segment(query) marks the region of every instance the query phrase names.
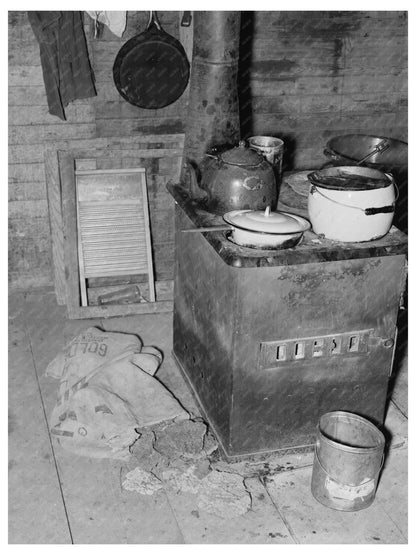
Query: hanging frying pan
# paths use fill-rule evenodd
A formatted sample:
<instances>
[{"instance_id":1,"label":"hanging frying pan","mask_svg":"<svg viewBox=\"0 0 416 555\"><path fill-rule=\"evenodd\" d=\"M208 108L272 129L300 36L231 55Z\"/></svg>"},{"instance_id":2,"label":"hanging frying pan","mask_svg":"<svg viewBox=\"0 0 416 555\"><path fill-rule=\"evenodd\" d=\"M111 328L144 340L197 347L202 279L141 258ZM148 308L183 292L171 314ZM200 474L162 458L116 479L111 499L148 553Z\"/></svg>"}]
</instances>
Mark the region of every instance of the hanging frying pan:
<instances>
[{"instance_id":1,"label":"hanging frying pan","mask_svg":"<svg viewBox=\"0 0 416 555\"><path fill-rule=\"evenodd\" d=\"M189 62L181 43L163 30L155 12L150 12L149 22L145 31L127 41L120 50L116 58L113 68L113 76L116 87L121 96L129 103L142 108L153 109L162 108L176 101L183 94L189 79Z\"/></svg>"}]
</instances>

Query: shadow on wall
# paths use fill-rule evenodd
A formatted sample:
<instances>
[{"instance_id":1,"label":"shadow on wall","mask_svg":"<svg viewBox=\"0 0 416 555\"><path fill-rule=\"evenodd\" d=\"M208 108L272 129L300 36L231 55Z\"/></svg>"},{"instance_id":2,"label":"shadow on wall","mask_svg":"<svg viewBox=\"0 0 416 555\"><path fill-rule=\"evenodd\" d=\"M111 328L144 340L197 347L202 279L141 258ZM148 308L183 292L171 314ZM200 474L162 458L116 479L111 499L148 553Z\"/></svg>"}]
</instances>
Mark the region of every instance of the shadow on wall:
<instances>
[{"instance_id":1,"label":"shadow on wall","mask_svg":"<svg viewBox=\"0 0 416 555\"><path fill-rule=\"evenodd\" d=\"M253 134L253 117L252 94L251 82L254 20L257 13L250 11L242 11L241 16L240 45L239 58L238 84L239 102L241 139L246 139ZM275 136L284 141L285 145L283 164L283 170L288 171L294 169L294 161L296 149L296 140L293 136L285 135L280 132L272 133L268 131L263 134Z\"/></svg>"},{"instance_id":2,"label":"shadow on wall","mask_svg":"<svg viewBox=\"0 0 416 555\"><path fill-rule=\"evenodd\" d=\"M239 96L240 126L241 138L245 139L252 135L252 124L253 120L252 105L252 93L250 80L252 59L253 37L255 12L243 11L241 15L240 41L239 54L238 88Z\"/></svg>"}]
</instances>

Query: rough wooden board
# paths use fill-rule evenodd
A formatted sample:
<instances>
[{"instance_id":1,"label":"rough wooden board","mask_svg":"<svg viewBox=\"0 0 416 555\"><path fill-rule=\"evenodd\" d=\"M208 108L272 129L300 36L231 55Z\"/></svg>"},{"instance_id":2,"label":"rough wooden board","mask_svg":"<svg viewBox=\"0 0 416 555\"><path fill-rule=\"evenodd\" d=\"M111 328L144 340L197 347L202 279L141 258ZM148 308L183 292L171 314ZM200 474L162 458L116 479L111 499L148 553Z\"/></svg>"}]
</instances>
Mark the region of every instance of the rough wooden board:
<instances>
[{"instance_id":1,"label":"rough wooden board","mask_svg":"<svg viewBox=\"0 0 416 555\"><path fill-rule=\"evenodd\" d=\"M85 149L95 156L106 158L110 156L114 161L118 156L122 159L130 157L142 156L146 158L163 154L178 158L177 164L180 169L181 159L179 155L183 148L184 135L157 135L151 134L146 136L142 135L128 138L98 138L93 140L77 141L77 149ZM66 300L66 281L65 276L62 200L62 191L61 176L57 152L50 148L45 151L44 158L48 199L50 210L50 221L52 241L53 262L58 303L65 304ZM152 206L152 183L149 176L149 201ZM61 148L71 148L67 144ZM173 148L166 148L171 144Z\"/></svg>"},{"instance_id":2,"label":"rough wooden board","mask_svg":"<svg viewBox=\"0 0 416 555\"><path fill-rule=\"evenodd\" d=\"M8 224L9 228L9 273L10 281L15 288L32 287L42 286L51 282L52 275L50 245L50 234L47 215L43 216L25 216L21 212L21 217L9 218ZM33 210L41 207L36 207L32 206Z\"/></svg>"},{"instance_id":3,"label":"rough wooden board","mask_svg":"<svg viewBox=\"0 0 416 555\"><path fill-rule=\"evenodd\" d=\"M109 305L82 307L80 297L77 244L77 238L78 234L76 220L75 178L74 171L74 161L78 158L93 158L94 151L82 149L77 149L69 152L63 151L58 151L62 196L63 235L64 239L63 244L65 269L66 301L69 318L103 318L122 315L161 312L168 312L172 310L174 304L170 301L163 301L151 303L142 303L127 305Z\"/></svg>"},{"instance_id":4,"label":"rough wooden board","mask_svg":"<svg viewBox=\"0 0 416 555\"><path fill-rule=\"evenodd\" d=\"M392 399L401 412L406 415L408 414L408 379L407 372L401 372L398 376L395 382L395 388L392 397Z\"/></svg>"},{"instance_id":5,"label":"rough wooden board","mask_svg":"<svg viewBox=\"0 0 416 555\"><path fill-rule=\"evenodd\" d=\"M404 415L408 416L408 368L409 364L408 359L408 339L407 335L408 323L401 318L399 313L398 327L399 331L395 355L395 362L393 367L392 384L392 399L398 408Z\"/></svg>"},{"instance_id":6,"label":"rough wooden board","mask_svg":"<svg viewBox=\"0 0 416 555\"><path fill-rule=\"evenodd\" d=\"M9 335L11 343L9 350L9 496L9 543L40 544L71 543L71 538L66 518L65 511L47 428L28 337L24 329L25 313L20 311L13 300L9 305L10 314L15 311L14 318L10 320Z\"/></svg>"},{"instance_id":7,"label":"rough wooden board","mask_svg":"<svg viewBox=\"0 0 416 555\"><path fill-rule=\"evenodd\" d=\"M74 525L74 540L85 543L92 541L100 543L103 538L109 543L136 543L150 541L156 543L147 515L165 520L163 502L150 497L143 503L135 492L121 492L119 487L120 477L111 465L97 465L95 461L79 457L73 469L69 468L74 460L71 454L61 450L56 452L65 478L66 492L71 500L70 520ZM100 325L100 320L84 321L66 320L64 307L57 307L53 291L50 287L44 291L35 291L22 297L20 305L10 304L10 315L14 320L20 311L27 324L31 339L32 349L38 372L42 373L44 367L59 351L62 346L89 325ZM387 513L394 516L398 528L404 537L406 530L406 486L404 482L407 452L406 448L393 449L385 464L371 518L366 518L373 536L377 537L378 525L389 530ZM276 501L283 499L282 504L297 508L299 520L294 525L284 509L282 514L296 534L296 541L303 533L311 535L299 543L328 543L328 536L333 528L326 526L332 516L341 514L330 509L324 516L320 513L315 517L321 524L320 528L311 528L310 518L318 505L304 502L310 494L311 454L284 457L281 462L285 467L300 465L301 460L310 467L282 472L277 478L307 474L301 491L292 496L293 486L288 482ZM138 333L146 343L168 349L172 340L171 315L167 314L107 319L102 323L115 331ZM259 511L258 526L254 526L257 517L250 516L248 526L246 516L231 523L230 530L223 533L230 537L243 537L246 533L249 543L288 542L288 538L279 537L280 529L274 527L275 522L271 507L265 512ZM177 508L172 504L180 529L186 524L198 527L206 515L189 514L194 509L186 506ZM57 381L40 377L40 383L46 408L52 407L56 398ZM184 385L174 365L167 373L163 363L159 372L165 372L163 379L172 375L170 383L177 384L175 391L180 392ZM208 543L208 535L215 540L211 519L207 532L201 528L200 543ZM172 533L169 537L161 536L167 541L188 542L187 536L174 540L176 532L170 527L172 523L169 516L167 526ZM400 430L404 420L394 424L389 413L386 421L393 430ZM142 510L146 512L144 519L146 531L138 539L137 532L143 515ZM40 488L51 479L49 475L38 475ZM116 511L121 511L121 521L108 510L109 505ZM354 523L367 513L371 508L355 514ZM87 471L87 478L79 484L76 480L76 476L81 476ZM224 463L224 467L239 472L238 466ZM123 473L135 466L119 465ZM107 478L102 482L96 480L96 475L101 476L100 471ZM11 340L19 339L19 332L11 332ZM259 509L267 501L258 499ZM66 457L65 468L61 465L61 457ZM369 543L383 543L370 537ZM333 542L338 543L338 536L332 535ZM196 532L188 530L188 534L197 536ZM220 531L226 528L219 522ZM351 543L356 543L356 538L352 536ZM126 520L133 514L133 521ZM90 487L89 482L94 483L94 488ZM363 532L362 527L358 526L358 531ZM256 491L249 483L249 489ZM51 508L46 504L45 511Z\"/></svg>"},{"instance_id":8,"label":"rough wooden board","mask_svg":"<svg viewBox=\"0 0 416 555\"><path fill-rule=\"evenodd\" d=\"M92 459L71 454L57 448L56 452L62 487L75 544L179 544L184 542L181 532L177 524L175 517L163 492L154 496L144 496L122 489L121 485L125 475L133 467L117 461Z\"/></svg>"},{"instance_id":9,"label":"rough wooden board","mask_svg":"<svg viewBox=\"0 0 416 555\"><path fill-rule=\"evenodd\" d=\"M279 512L283 517L291 531L297 543L322 544L403 544L407 542L406 537L393 520L394 516L391 512L396 502L382 502L377 498L385 487L381 482L375 501L369 508L355 512L347 512L337 511L322 505L313 498L311 491L311 482L312 468L306 468L298 470L275 475L272 480L266 482L266 488ZM392 492L395 496L401 492Z\"/></svg>"},{"instance_id":10,"label":"rough wooden board","mask_svg":"<svg viewBox=\"0 0 416 555\"><path fill-rule=\"evenodd\" d=\"M14 145L27 145L47 143L58 143L63 140L73 140L77 141L83 139L91 139L96 136L96 124L88 122L84 123L72 123L68 121L64 123L53 123L40 125L9 125L9 144ZM55 116L50 116L51 119Z\"/></svg>"},{"instance_id":11,"label":"rough wooden board","mask_svg":"<svg viewBox=\"0 0 416 555\"><path fill-rule=\"evenodd\" d=\"M27 332L30 339L31 349L46 415L48 420L56 401L59 384L57 380L45 376L45 371L49 363L62 352L63 347L84 330L91 326L100 326L101 320L68 320L65 308L57 305L54 292L50 287L44 290L26 294L24 308Z\"/></svg>"},{"instance_id":12,"label":"rough wooden board","mask_svg":"<svg viewBox=\"0 0 416 555\"><path fill-rule=\"evenodd\" d=\"M116 136L120 138L128 136L131 138L138 134L152 133L169 134L180 134L184 133L184 117L172 117L166 120L159 120L154 121L150 118L133 119L133 120L126 119L122 120L118 119L96 119L97 133L100 136L108 135L111 136Z\"/></svg>"},{"instance_id":13,"label":"rough wooden board","mask_svg":"<svg viewBox=\"0 0 416 555\"><path fill-rule=\"evenodd\" d=\"M63 228L61 183L60 181L59 164L57 151L48 151L44 159L48 200L49 217L51 233L52 253L56 297L59 305L64 305L66 300L65 264L64 259Z\"/></svg>"},{"instance_id":14,"label":"rough wooden board","mask_svg":"<svg viewBox=\"0 0 416 555\"><path fill-rule=\"evenodd\" d=\"M376 496L376 502L383 507L385 511L393 521L405 538L408 534L408 453L406 448L402 450L391 450L390 454L385 463L380 479L379 485Z\"/></svg>"},{"instance_id":15,"label":"rough wooden board","mask_svg":"<svg viewBox=\"0 0 416 555\"><path fill-rule=\"evenodd\" d=\"M26 86L19 86L9 87L8 94L8 106L42 106L47 108L47 103L44 84L39 84L37 85L29 84Z\"/></svg>"},{"instance_id":16,"label":"rough wooden board","mask_svg":"<svg viewBox=\"0 0 416 555\"><path fill-rule=\"evenodd\" d=\"M159 119L162 121L170 117L176 117L179 115L183 114L186 107L186 100L183 95L175 102L175 103L159 109L149 109L136 107L126 102L119 97L117 100L102 101L99 105L97 102L96 116L97 120L118 119L122 120L141 119L146 119L150 118L154 120Z\"/></svg>"},{"instance_id":17,"label":"rough wooden board","mask_svg":"<svg viewBox=\"0 0 416 555\"><path fill-rule=\"evenodd\" d=\"M8 112L10 120L15 125L24 125L30 121L31 125L47 125L53 123L53 117L49 112L47 106L36 106L32 105L28 106L23 106L10 106ZM73 124L77 122L82 123L94 123L94 110L91 103L82 103L78 101L77 103L65 109L68 122Z\"/></svg>"},{"instance_id":18,"label":"rough wooden board","mask_svg":"<svg viewBox=\"0 0 416 555\"><path fill-rule=\"evenodd\" d=\"M272 114L257 113L257 107L247 103L247 126L251 133L286 135L292 140L293 159L297 168L317 167L320 161L325 162L321 152L330 135L341 134L355 126L355 132L369 132L405 139L407 122L407 12L310 12L245 12L251 21L245 39L249 41L247 64L254 60L256 73L249 67L247 83L256 102L260 100L260 110L277 110ZM9 66L10 140L23 154L19 160L15 150L10 158L13 163L20 164L43 161L40 154L45 145L57 148L65 139L73 145L84 140L100 141L99 135L108 136L114 130L121 138L135 140L136 133L179 129L186 112L186 92L179 101L161 110L141 111L123 101L114 86L111 69L115 56L124 42L145 28L148 16L147 12L129 12L127 28L122 38L116 37L107 27L99 40L89 34L93 27L89 16L84 16L90 56L97 79L97 98L78 100L67 107L68 121L64 122L48 113L38 46L25 12L9 12ZM179 27L181 11L169 13L161 11L162 24L167 23L166 31L181 37L186 49L186 35L190 28ZM43 263L37 274L44 282L51 279ZM27 269L20 277L20 285L28 285L30 278ZM347 109L350 119L340 118L341 108L344 117ZM13 268L11 275L14 281L19 279ZM14 168L19 175L27 170ZM31 247L18 245L27 252ZM344 96L342 107L337 101ZM37 239L35 235L31 241L36 245ZM336 125L334 115L341 121Z\"/></svg>"},{"instance_id":19,"label":"rough wooden board","mask_svg":"<svg viewBox=\"0 0 416 555\"><path fill-rule=\"evenodd\" d=\"M408 421L405 415L398 409L394 403L390 401L388 405L383 430L386 437L386 444L388 448L395 449L400 449L407 448L408 444Z\"/></svg>"},{"instance_id":20,"label":"rough wooden board","mask_svg":"<svg viewBox=\"0 0 416 555\"><path fill-rule=\"evenodd\" d=\"M88 298L90 304L98 304L98 296L108 293L113 293L119 291L129 286L126 284L119 284L117 285L109 285L93 287L88 287ZM156 295L156 301L165 300L173 300L173 280L166 281L155 281ZM149 299L149 288L147 283L143 282L138 282L137 285L139 288L141 293L145 299ZM131 283L135 283L133 279Z\"/></svg>"},{"instance_id":21,"label":"rough wooden board","mask_svg":"<svg viewBox=\"0 0 416 555\"><path fill-rule=\"evenodd\" d=\"M60 446L53 444L74 542L78 543L183 543L172 512L163 496L158 500L148 497L142 498L120 489L120 476L124 467L121 462L103 461L76 456L63 450ZM79 321L66 319L64 308L57 306L52 290L41 293L27 295L22 313L26 319L34 357L39 375L39 380L47 415L55 404L58 385L57 381L43 376L44 370L49 362L59 353L64 345L90 325L100 325L100 320ZM42 485L47 481L41 480Z\"/></svg>"},{"instance_id":22,"label":"rough wooden board","mask_svg":"<svg viewBox=\"0 0 416 555\"><path fill-rule=\"evenodd\" d=\"M247 479L245 488L251 493L252 507L246 514L231 518L217 516L199 508L196 494L184 492L174 492L168 490L169 501L174 511L180 528L187 544L294 544L289 531L270 500L265 489L257 479Z\"/></svg>"},{"instance_id":23,"label":"rough wooden board","mask_svg":"<svg viewBox=\"0 0 416 555\"><path fill-rule=\"evenodd\" d=\"M73 319L106 318L116 317L122 315L127 316L131 314L150 314L157 313L172 312L173 308L173 301L165 301L147 302L131 304L122 304L90 306L84 307L80 306L74 302L68 303L68 317Z\"/></svg>"},{"instance_id":24,"label":"rough wooden board","mask_svg":"<svg viewBox=\"0 0 416 555\"><path fill-rule=\"evenodd\" d=\"M24 182L18 183L9 184L8 191L8 201L19 201L38 200L42 200L46 198L46 188L45 183L33 182Z\"/></svg>"},{"instance_id":25,"label":"rough wooden board","mask_svg":"<svg viewBox=\"0 0 416 555\"><path fill-rule=\"evenodd\" d=\"M9 87L21 87L28 83L32 86L38 86L44 85L42 70L40 65L32 66L9 66L8 71L8 79Z\"/></svg>"},{"instance_id":26,"label":"rough wooden board","mask_svg":"<svg viewBox=\"0 0 416 555\"><path fill-rule=\"evenodd\" d=\"M44 167L42 162L37 162L35 163L25 163L27 164L17 163L13 164L9 163L8 170L8 178L9 184L13 183L36 182L43 183L45 180Z\"/></svg>"}]
</instances>

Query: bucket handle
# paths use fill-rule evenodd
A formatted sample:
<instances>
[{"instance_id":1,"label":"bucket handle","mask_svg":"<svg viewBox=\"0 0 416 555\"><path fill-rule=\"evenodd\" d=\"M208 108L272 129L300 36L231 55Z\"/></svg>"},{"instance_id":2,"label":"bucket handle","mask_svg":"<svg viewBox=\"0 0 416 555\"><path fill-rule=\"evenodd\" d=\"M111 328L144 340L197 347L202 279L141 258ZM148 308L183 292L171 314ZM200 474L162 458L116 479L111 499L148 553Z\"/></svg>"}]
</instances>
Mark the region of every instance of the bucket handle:
<instances>
[{"instance_id":1,"label":"bucket handle","mask_svg":"<svg viewBox=\"0 0 416 555\"><path fill-rule=\"evenodd\" d=\"M399 190L397 184L393 180L392 182L396 193L395 198L392 205L374 208L366 208L366 209L358 207L339 202L329 197L324 194L318 189L316 185L312 184L310 188L310 194L314 194L316 192L324 198L329 201L341 206L358 210L363 212L367 215L372 215L380 213L389 213L394 212L395 204L399 197Z\"/></svg>"},{"instance_id":2,"label":"bucket handle","mask_svg":"<svg viewBox=\"0 0 416 555\"><path fill-rule=\"evenodd\" d=\"M325 474L333 481L342 486L346 485L344 484L333 477L323 466L318 454L317 449L315 446L315 451L314 453L317 461L319 465ZM383 466L385 458L385 454L383 453L380 466L375 476L366 482L359 484L359 486L363 486L369 483L377 478Z\"/></svg>"}]
</instances>

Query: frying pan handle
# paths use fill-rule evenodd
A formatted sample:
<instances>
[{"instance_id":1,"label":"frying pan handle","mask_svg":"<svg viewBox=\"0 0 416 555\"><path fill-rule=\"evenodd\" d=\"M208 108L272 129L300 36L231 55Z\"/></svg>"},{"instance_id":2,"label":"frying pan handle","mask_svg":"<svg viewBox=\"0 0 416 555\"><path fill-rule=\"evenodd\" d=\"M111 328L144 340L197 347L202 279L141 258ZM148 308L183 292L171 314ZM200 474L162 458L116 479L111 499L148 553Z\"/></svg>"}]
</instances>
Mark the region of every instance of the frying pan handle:
<instances>
[{"instance_id":1,"label":"frying pan handle","mask_svg":"<svg viewBox=\"0 0 416 555\"><path fill-rule=\"evenodd\" d=\"M153 25L155 25L158 30L161 31L162 30L161 25L158 19L156 11L150 11L149 14L149 20L146 29L147 30Z\"/></svg>"}]
</instances>

